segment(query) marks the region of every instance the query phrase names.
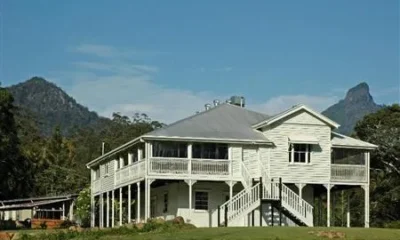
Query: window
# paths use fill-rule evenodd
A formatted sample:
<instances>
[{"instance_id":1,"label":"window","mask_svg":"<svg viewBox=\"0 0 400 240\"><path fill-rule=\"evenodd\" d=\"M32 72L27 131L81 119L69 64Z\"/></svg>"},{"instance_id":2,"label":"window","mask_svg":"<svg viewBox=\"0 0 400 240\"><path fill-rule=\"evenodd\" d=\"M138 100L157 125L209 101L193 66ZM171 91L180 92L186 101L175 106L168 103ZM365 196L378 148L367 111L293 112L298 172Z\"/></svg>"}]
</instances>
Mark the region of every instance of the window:
<instances>
[{"instance_id":1,"label":"window","mask_svg":"<svg viewBox=\"0 0 400 240\"><path fill-rule=\"evenodd\" d=\"M94 175L94 179L96 180L100 178L100 168L99 167L93 170L95 171Z\"/></svg>"},{"instance_id":2,"label":"window","mask_svg":"<svg viewBox=\"0 0 400 240\"><path fill-rule=\"evenodd\" d=\"M163 208L163 213L167 213L168 211L168 193L165 193L164 196L164 200L163 205L164 203Z\"/></svg>"},{"instance_id":3,"label":"window","mask_svg":"<svg viewBox=\"0 0 400 240\"><path fill-rule=\"evenodd\" d=\"M153 147L153 156L156 157L166 157L183 158L187 158L187 145L186 143L176 142L154 142Z\"/></svg>"},{"instance_id":4,"label":"window","mask_svg":"<svg viewBox=\"0 0 400 240\"><path fill-rule=\"evenodd\" d=\"M202 191L199 191L195 192L195 210L208 210L208 192Z\"/></svg>"},{"instance_id":5,"label":"window","mask_svg":"<svg viewBox=\"0 0 400 240\"><path fill-rule=\"evenodd\" d=\"M228 159L228 145L226 144L206 143L194 143L192 146L192 158L209 159Z\"/></svg>"},{"instance_id":6,"label":"window","mask_svg":"<svg viewBox=\"0 0 400 240\"><path fill-rule=\"evenodd\" d=\"M310 144L291 144L290 143L288 152L289 156L289 162L292 163L310 163L311 161L311 157L312 145Z\"/></svg>"},{"instance_id":7,"label":"window","mask_svg":"<svg viewBox=\"0 0 400 240\"><path fill-rule=\"evenodd\" d=\"M350 164L361 165L365 165L365 159L364 152L363 150L353 149L349 149L333 148L331 151L331 163L334 164Z\"/></svg>"},{"instance_id":8,"label":"window","mask_svg":"<svg viewBox=\"0 0 400 240\"><path fill-rule=\"evenodd\" d=\"M129 160L127 156L126 156L124 157L123 158L123 166L128 166L129 164Z\"/></svg>"},{"instance_id":9,"label":"window","mask_svg":"<svg viewBox=\"0 0 400 240\"><path fill-rule=\"evenodd\" d=\"M105 171L104 169L105 175L107 175L109 174L109 162L108 162L104 165Z\"/></svg>"}]
</instances>

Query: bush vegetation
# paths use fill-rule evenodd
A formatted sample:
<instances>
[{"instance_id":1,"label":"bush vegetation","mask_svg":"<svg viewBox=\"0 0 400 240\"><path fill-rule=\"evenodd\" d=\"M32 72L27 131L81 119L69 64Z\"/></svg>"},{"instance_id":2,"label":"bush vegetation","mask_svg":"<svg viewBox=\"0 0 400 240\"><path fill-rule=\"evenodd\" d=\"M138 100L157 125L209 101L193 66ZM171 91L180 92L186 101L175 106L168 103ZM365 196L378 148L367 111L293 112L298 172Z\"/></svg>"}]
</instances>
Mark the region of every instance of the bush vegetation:
<instances>
[{"instance_id":1,"label":"bush vegetation","mask_svg":"<svg viewBox=\"0 0 400 240\"><path fill-rule=\"evenodd\" d=\"M70 228L67 230L61 230L54 232L43 232L34 234L30 234L26 233L21 235L20 239L27 240L57 240L80 239L86 239L91 240L98 239L102 237L111 236L125 236L136 235L144 233L160 233L175 232L181 230L195 229L195 226L191 224L186 224L181 221L176 221L175 219L170 221L166 221L158 219L152 219L143 224L130 224L120 227L116 228L102 229L100 230L97 228L90 229Z\"/></svg>"}]
</instances>

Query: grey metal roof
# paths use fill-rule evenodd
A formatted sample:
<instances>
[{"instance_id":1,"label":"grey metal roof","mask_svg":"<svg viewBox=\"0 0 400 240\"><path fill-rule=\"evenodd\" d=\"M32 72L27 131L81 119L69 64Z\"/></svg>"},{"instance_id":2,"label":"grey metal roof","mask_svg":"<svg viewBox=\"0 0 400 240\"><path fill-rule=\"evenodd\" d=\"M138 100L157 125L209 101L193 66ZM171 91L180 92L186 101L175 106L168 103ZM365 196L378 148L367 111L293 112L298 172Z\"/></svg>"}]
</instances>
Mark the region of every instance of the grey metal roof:
<instances>
[{"instance_id":1,"label":"grey metal roof","mask_svg":"<svg viewBox=\"0 0 400 240\"><path fill-rule=\"evenodd\" d=\"M243 141L269 143L271 142L260 132L252 128L253 125L269 118L269 116L227 103L223 103L211 109L194 115L169 125L163 128L158 129L143 136L143 138L171 137L197 139L218 139L223 140L225 139Z\"/></svg>"},{"instance_id":2,"label":"grey metal roof","mask_svg":"<svg viewBox=\"0 0 400 240\"><path fill-rule=\"evenodd\" d=\"M333 147L344 147L366 149L374 149L378 147L379 146L366 142L353 138L334 132L332 132L331 137L331 142Z\"/></svg>"}]
</instances>

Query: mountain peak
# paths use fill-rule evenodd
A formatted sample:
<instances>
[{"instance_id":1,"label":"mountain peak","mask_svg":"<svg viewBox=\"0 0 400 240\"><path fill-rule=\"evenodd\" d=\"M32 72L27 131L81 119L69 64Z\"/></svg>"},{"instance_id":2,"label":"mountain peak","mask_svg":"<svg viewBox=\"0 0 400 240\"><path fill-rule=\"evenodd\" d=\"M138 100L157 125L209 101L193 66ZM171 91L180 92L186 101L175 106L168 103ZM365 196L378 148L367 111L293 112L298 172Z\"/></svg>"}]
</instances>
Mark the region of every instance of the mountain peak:
<instances>
[{"instance_id":1,"label":"mountain peak","mask_svg":"<svg viewBox=\"0 0 400 240\"><path fill-rule=\"evenodd\" d=\"M373 102L373 99L369 91L369 85L365 82L363 82L350 89L348 91L345 98L345 102L349 103L354 102Z\"/></svg>"},{"instance_id":2,"label":"mountain peak","mask_svg":"<svg viewBox=\"0 0 400 240\"><path fill-rule=\"evenodd\" d=\"M60 126L65 134L76 126L89 126L95 124L101 120L97 113L89 111L87 108L79 104L75 100L59 87L55 84L41 77L33 77L26 81L9 87L8 89L14 97L15 103L18 107L29 109L29 111L40 118L42 132L47 135L51 133L55 126Z\"/></svg>"},{"instance_id":3,"label":"mountain peak","mask_svg":"<svg viewBox=\"0 0 400 240\"><path fill-rule=\"evenodd\" d=\"M381 108L381 106L376 104L373 99L369 91L369 87L367 83L363 82L350 89L349 89L344 99L333 105L321 113L340 124L339 132L346 134L351 134L357 122L362 119L366 115L375 112Z\"/></svg>"}]
</instances>

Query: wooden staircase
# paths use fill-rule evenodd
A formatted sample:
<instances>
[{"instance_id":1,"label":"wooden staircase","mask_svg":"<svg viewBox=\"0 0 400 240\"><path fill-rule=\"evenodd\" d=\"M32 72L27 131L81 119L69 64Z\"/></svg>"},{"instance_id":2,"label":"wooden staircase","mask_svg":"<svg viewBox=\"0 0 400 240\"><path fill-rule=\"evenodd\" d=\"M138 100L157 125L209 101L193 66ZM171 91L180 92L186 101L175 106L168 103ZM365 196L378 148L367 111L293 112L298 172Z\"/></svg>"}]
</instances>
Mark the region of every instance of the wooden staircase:
<instances>
[{"instance_id":1,"label":"wooden staircase","mask_svg":"<svg viewBox=\"0 0 400 240\"><path fill-rule=\"evenodd\" d=\"M279 222L281 225L282 218L282 214L300 226L313 226L313 207L292 190L282 183L282 179L276 180L268 178L266 170L261 166L262 175L257 183L254 180L244 179L245 188L231 199L218 207L218 226L228 226L229 223L240 217L246 217L256 209L259 208L261 213L263 212L263 203L269 203L278 210L280 215ZM249 175L243 164L242 169L242 177L244 178L249 176ZM260 219L260 225L262 225L262 221ZM271 222L275 222L273 218Z\"/></svg>"}]
</instances>

